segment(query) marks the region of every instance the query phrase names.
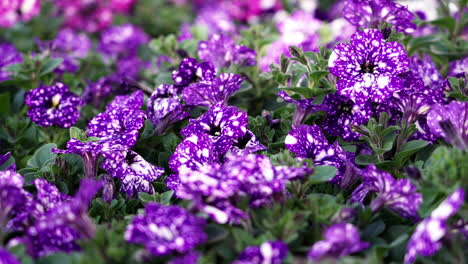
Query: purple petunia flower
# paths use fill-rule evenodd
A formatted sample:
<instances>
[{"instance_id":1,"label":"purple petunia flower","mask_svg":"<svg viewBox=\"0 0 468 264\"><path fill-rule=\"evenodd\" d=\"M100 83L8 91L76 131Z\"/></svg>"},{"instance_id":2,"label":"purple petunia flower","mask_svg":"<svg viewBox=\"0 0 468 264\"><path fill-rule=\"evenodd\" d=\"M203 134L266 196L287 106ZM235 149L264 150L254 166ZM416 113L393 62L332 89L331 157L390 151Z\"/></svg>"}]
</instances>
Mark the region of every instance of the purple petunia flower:
<instances>
[{"instance_id":1,"label":"purple petunia flower","mask_svg":"<svg viewBox=\"0 0 468 264\"><path fill-rule=\"evenodd\" d=\"M116 96L113 101L109 103L106 107L106 111L110 111L114 109L125 110L125 109L132 110L139 110L142 106L144 102L144 95L142 91L138 90L130 94L117 96Z\"/></svg>"},{"instance_id":2,"label":"purple petunia flower","mask_svg":"<svg viewBox=\"0 0 468 264\"><path fill-rule=\"evenodd\" d=\"M200 257L200 253L194 251L180 256L173 257L169 263L167 264L196 264L200 263L198 261Z\"/></svg>"},{"instance_id":3,"label":"purple petunia flower","mask_svg":"<svg viewBox=\"0 0 468 264\"><path fill-rule=\"evenodd\" d=\"M152 183L164 173L164 169L155 166L146 161L139 155L133 151L126 151L116 155L112 158L108 158L103 162L101 166L108 171L109 174L113 177L121 179L122 184L121 185L120 191L125 193L131 197L136 197L139 192L145 192L151 194L155 192Z\"/></svg>"},{"instance_id":4,"label":"purple petunia flower","mask_svg":"<svg viewBox=\"0 0 468 264\"><path fill-rule=\"evenodd\" d=\"M76 95L70 92L68 87L64 84L59 82L51 86L46 86L41 84L38 88L31 90L25 94L25 104L30 107L27 113L31 120L41 126L48 126L57 125L63 128L67 128L75 124L81 114L77 106L83 105L83 101Z\"/></svg>"},{"instance_id":5,"label":"purple petunia flower","mask_svg":"<svg viewBox=\"0 0 468 264\"><path fill-rule=\"evenodd\" d=\"M297 100L288 95L284 90L283 90L278 93L278 96L282 98L285 102L295 104L296 106L295 111L293 115L292 124L294 126L298 126L302 124L304 122L308 115L318 111L322 111L324 109L320 106L322 105L314 104L313 102L315 98Z\"/></svg>"},{"instance_id":6,"label":"purple petunia flower","mask_svg":"<svg viewBox=\"0 0 468 264\"><path fill-rule=\"evenodd\" d=\"M218 5L214 6L208 5L197 11L197 16L195 20L194 25L201 26L207 29L208 35L217 34L228 34L233 35L236 31L236 26L234 22L227 11Z\"/></svg>"},{"instance_id":7,"label":"purple petunia flower","mask_svg":"<svg viewBox=\"0 0 468 264\"><path fill-rule=\"evenodd\" d=\"M0 60L0 82L5 81L10 79L11 73L3 68L15 64L21 63L23 60L21 53L17 51L15 47L13 45L6 43L2 43L4 44L0 44L0 53L2 54L2 58Z\"/></svg>"},{"instance_id":8,"label":"purple petunia flower","mask_svg":"<svg viewBox=\"0 0 468 264\"><path fill-rule=\"evenodd\" d=\"M217 156L213 150L213 145L208 135L202 133L198 134L194 134L187 137L177 146L169 161L169 166L172 171L178 173L181 167L186 167L194 170L208 164L219 162L219 156Z\"/></svg>"},{"instance_id":9,"label":"purple petunia flower","mask_svg":"<svg viewBox=\"0 0 468 264\"><path fill-rule=\"evenodd\" d=\"M263 1L265 0L235 0L233 1L230 0L226 1L220 1L225 10L229 13L231 17L242 22L246 22L258 20L259 16L269 13L273 13L282 9L282 2L279 0Z\"/></svg>"},{"instance_id":10,"label":"purple petunia flower","mask_svg":"<svg viewBox=\"0 0 468 264\"><path fill-rule=\"evenodd\" d=\"M368 100L375 102L380 103L392 96L393 93L402 89L403 82L397 75L406 71L409 64L409 60L403 47L400 43L394 42L385 42L381 32L375 29L366 29L356 33L351 38L350 44L340 43L334 49L328 63L331 73L340 78L337 83L337 92L342 95L352 100L359 105L365 104Z\"/></svg>"},{"instance_id":11,"label":"purple petunia flower","mask_svg":"<svg viewBox=\"0 0 468 264\"><path fill-rule=\"evenodd\" d=\"M245 155L254 153L260 151L267 150L267 147L261 144L253 132L249 130L247 130L246 134L243 136L239 138L233 139L233 142L231 147L226 154L226 158L227 157L234 155Z\"/></svg>"},{"instance_id":12,"label":"purple petunia flower","mask_svg":"<svg viewBox=\"0 0 468 264\"><path fill-rule=\"evenodd\" d=\"M325 258L337 258L361 251L369 247L370 243L361 241L359 235L358 229L353 225L349 223L340 223L330 226L325 232L325 240L319 241L314 244L308 254L309 258L315 261L321 260Z\"/></svg>"},{"instance_id":13,"label":"purple petunia flower","mask_svg":"<svg viewBox=\"0 0 468 264\"><path fill-rule=\"evenodd\" d=\"M443 137L450 143L459 148L467 150L468 148L468 102L462 102L454 101L447 105L434 105L428 115L427 119L427 123L432 133L433 133L437 136Z\"/></svg>"},{"instance_id":14,"label":"purple petunia flower","mask_svg":"<svg viewBox=\"0 0 468 264\"><path fill-rule=\"evenodd\" d=\"M281 264L287 255L288 249L286 244L281 241L268 241L263 243L259 246L250 246L244 249L237 260L232 263L234 264Z\"/></svg>"},{"instance_id":15,"label":"purple petunia flower","mask_svg":"<svg viewBox=\"0 0 468 264\"><path fill-rule=\"evenodd\" d=\"M198 209L202 211L219 223L223 224L229 222L236 223L248 216L245 212L238 208L237 201L242 197L248 197L250 206L257 207L262 206L268 203L277 195L284 195L286 181L291 180L300 179L312 171L308 168L301 168L277 167L273 166L267 157L260 155L249 154L251 155L233 157L229 159L222 165L218 163L205 164L193 169L186 166L180 166L178 173L178 178L179 182L175 189L175 193L179 198L193 201Z\"/></svg>"},{"instance_id":16,"label":"purple petunia flower","mask_svg":"<svg viewBox=\"0 0 468 264\"><path fill-rule=\"evenodd\" d=\"M102 30L108 27L112 24L113 15L113 11L106 1L94 0L58 0L54 2L58 10L58 15L63 15L65 20L64 23L64 27L71 28L80 31L85 31L90 33L94 33Z\"/></svg>"},{"instance_id":17,"label":"purple petunia flower","mask_svg":"<svg viewBox=\"0 0 468 264\"><path fill-rule=\"evenodd\" d=\"M436 67L436 66L429 55L425 55L422 59L416 56L410 57L410 64L409 68L414 75L420 78L424 82L424 86L429 89L433 89L435 90L440 89L444 81L442 76Z\"/></svg>"},{"instance_id":18,"label":"purple petunia flower","mask_svg":"<svg viewBox=\"0 0 468 264\"><path fill-rule=\"evenodd\" d=\"M0 2L0 27L7 28L14 26L18 22L23 21L21 22L26 22L30 20L34 17L38 15L40 11L40 0L10 0L8 1L4 1Z\"/></svg>"},{"instance_id":19,"label":"purple petunia flower","mask_svg":"<svg viewBox=\"0 0 468 264\"><path fill-rule=\"evenodd\" d=\"M5 249L4 250L1 246L0 249L0 263L5 264L20 264L21 262L11 253Z\"/></svg>"},{"instance_id":20,"label":"purple petunia flower","mask_svg":"<svg viewBox=\"0 0 468 264\"><path fill-rule=\"evenodd\" d=\"M176 123L190 116L190 114L185 111L180 99L177 93L177 89L175 86L162 84L155 90L151 96L147 101L147 111L148 119L152 122L155 127L155 132L159 135L163 134L171 125Z\"/></svg>"},{"instance_id":21,"label":"purple petunia flower","mask_svg":"<svg viewBox=\"0 0 468 264\"><path fill-rule=\"evenodd\" d=\"M146 116L145 112L141 110L137 110L143 105L143 95L141 91L137 91L132 94L124 96L118 96L106 107L106 111L95 116L88 124L88 136L94 137L98 137L102 140L110 140L120 145L131 147L136 144L139 129L143 127Z\"/></svg>"},{"instance_id":22,"label":"purple petunia flower","mask_svg":"<svg viewBox=\"0 0 468 264\"><path fill-rule=\"evenodd\" d=\"M117 12L122 13L124 14L129 12L134 4L139 0L110 0L110 3L111 9Z\"/></svg>"},{"instance_id":23,"label":"purple petunia flower","mask_svg":"<svg viewBox=\"0 0 468 264\"><path fill-rule=\"evenodd\" d=\"M101 106L104 101L104 100L112 94L115 89L114 90L114 85L112 84L112 80L106 77L101 77L98 81L94 82L88 82L88 83L82 94L82 98L85 102L93 105L96 107Z\"/></svg>"},{"instance_id":24,"label":"purple petunia flower","mask_svg":"<svg viewBox=\"0 0 468 264\"><path fill-rule=\"evenodd\" d=\"M413 263L418 255L425 256L433 256L442 246L441 240L448 234L447 220L457 212L463 204L465 194L462 188L456 190L451 194L432 212L430 216L418 224L408 243L406 253L404 259L405 263Z\"/></svg>"},{"instance_id":25,"label":"purple petunia flower","mask_svg":"<svg viewBox=\"0 0 468 264\"><path fill-rule=\"evenodd\" d=\"M422 202L422 195L416 192L416 187L407 179L401 179L395 180L392 175L384 171L378 170L375 165L372 164L362 171L361 175L363 179L363 183L356 188L352 194L351 201L363 204L365 197L370 193L376 193L377 197L372 202L370 206L373 211L377 210L383 206L387 206L388 207L402 216L414 220L419 220L418 211L419 206Z\"/></svg>"},{"instance_id":26,"label":"purple petunia flower","mask_svg":"<svg viewBox=\"0 0 468 264\"><path fill-rule=\"evenodd\" d=\"M289 46L296 46L306 51L316 51L318 48L319 37L318 33L319 29L322 24L320 20L315 19L313 15L303 11L296 11L288 17L282 20L277 24L277 28L280 34L280 38L271 44L267 51L266 56L261 59L260 66L263 71L268 71L270 64L274 63L279 64L282 53L286 56L290 57Z\"/></svg>"},{"instance_id":27,"label":"purple petunia flower","mask_svg":"<svg viewBox=\"0 0 468 264\"><path fill-rule=\"evenodd\" d=\"M91 48L91 40L83 33L77 33L70 29L64 29L59 32L54 40L48 41L38 41L39 49L43 52L49 52L52 58L62 58L63 62L54 70L55 73L60 74L65 72L69 72L73 73L77 71L79 67L79 60L87 56L88 52Z\"/></svg>"},{"instance_id":28,"label":"purple petunia flower","mask_svg":"<svg viewBox=\"0 0 468 264\"><path fill-rule=\"evenodd\" d=\"M256 64L256 52L248 47L241 45L237 45L231 38L226 35L213 34L208 41L200 41L198 47L198 55L201 60L210 62L214 65L216 69L225 68L229 67L232 63L240 66L252 66Z\"/></svg>"},{"instance_id":29,"label":"purple petunia flower","mask_svg":"<svg viewBox=\"0 0 468 264\"><path fill-rule=\"evenodd\" d=\"M116 153L127 150L129 146L118 144L114 141L112 139L108 140L92 141L83 142L77 139L73 138L67 142L67 150L53 149L52 148L52 152L56 153L65 154L75 154L81 156L83 160L85 175L88 178L95 178L97 173L97 165L99 157L103 156L109 158L113 158Z\"/></svg>"},{"instance_id":30,"label":"purple petunia flower","mask_svg":"<svg viewBox=\"0 0 468 264\"><path fill-rule=\"evenodd\" d=\"M248 117L246 113L237 109L237 107L229 106L224 106L222 101L212 107L205 113L197 119L191 119L189 124L180 133L185 136L202 133L207 134L214 144L214 151L219 155L224 154L232 145L233 139L240 138L246 134L247 130Z\"/></svg>"},{"instance_id":31,"label":"purple petunia flower","mask_svg":"<svg viewBox=\"0 0 468 264\"><path fill-rule=\"evenodd\" d=\"M87 179L81 181L79 189L73 198L68 199L59 203L45 212L38 218L34 224L27 229L26 234L28 252L35 257L40 257L54 253L59 251L68 252L79 250L78 240L83 239L90 239L94 237L95 230L92 221L87 214L89 204L96 193L103 185L99 182ZM52 198L52 194L46 194L42 199L46 199L43 203Z\"/></svg>"},{"instance_id":32,"label":"purple petunia flower","mask_svg":"<svg viewBox=\"0 0 468 264\"><path fill-rule=\"evenodd\" d=\"M0 225L6 227L5 230L21 230L22 214L30 205L30 201L32 200L32 196L27 192L22 189L23 188L24 180L22 176L13 170L7 170L5 171L0 171Z\"/></svg>"},{"instance_id":33,"label":"purple petunia flower","mask_svg":"<svg viewBox=\"0 0 468 264\"><path fill-rule=\"evenodd\" d=\"M352 24L358 28L360 27L367 28L373 27L376 28L384 22L386 22L393 25L396 30L400 32L412 33L416 27L416 25L412 23L414 16L406 7L391 0L346 0L342 13L344 18L348 20Z\"/></svg>"},{"instance_id":34,"label":"purple petunia flower","mask_svg":"<svg viewBox=\"0 0 468 264\"><path fill-rule=\"evenodd\" d=\"M146 44L149 40L149 36L143 31L137 27L131 24L122 24L124 25L114 26L108 29L102 33L99 45L99 51L107 58L116 59L136 56L140 46Z\"/></svg>"},{"instance_id":35,"label":"purple petunia flower","mask_svg":"<svg viewBox=\"0 0 468 264\"><path fill-rule=\"evenodd\" d=\"M240 75L229 73L223 73L214 80L202 81L190 85L184 89L182 94L184 101L189 105L210 107L222 102L223 104L227 104L227 101L232 94L239 90L244 79Z\"/></svg>"},{"instance_id":36,"label":"purple petunia flower","mask_svg":"<svg viewBox=\"0 0 468 264\"><path fill-rule=\"evenodd\" d=\"M343 174L346 169L346 162L347 158L345 153L337 143L333 144L329 144L327 140L317 125L311 126L305 125L301 125L297 127L294 127L285 139L286 148L290 151L296 154L297 157L303 159L311 159L314 161L314 165L319 166L325 165L330 166L335 166L338 170L337 175L330 181L338 184L341 182Z\"/></svg>"},{"instance_id":37,"label":"purple petunia flower","mask_svg":"<svg viewBox=\"0 0 468 264\"><path fill-rule=\"evenodd\" d=\"M135 216L132 221L127 227L125 234L125 240L131 243L144 245L147 251L156 256L166 255L174 252L181 253L188 253L196 246L206 241L207 237L204 231L205 223L203 219L195 217L184 209L176 206L166 206L155 203L150 203L146 205L144 214Z\"/></svg>"},{"instance_id":38,"label":"purple petunia flower","mask_svg":"<svg viewBox=\"0 0 468 264\"><path fill-rule=\"evenodd\" d=\"M341 136L346 141L356 141L361 135L352 130L351 125L359 126L359 125L367 123L373 114L373 104L368 101L361 105L356 104L351 100L337 93L332 94L328 94L325 98L322 104L322 108L326 110L326 116L322 124L324 131L333 136Z\"/></svg>"},{"instance_id":39,"label":"purple petunia flower","mask_svg":"<svg viewBox=\"0 0 468 264\"><path fill-rule=\"evenodd\" d=\"M456 76L454 75L466 73L468 72L468 57L466 57L463 59L450 62L450 67L448 75L451 76Z\"/></svg>"},{"instance_id":40,"label":"purple petunia flower","mask_svg":"<svg viewBox=\"0 0 468 264\"><path fill-rule=\"evenodd\" d=\"M193 82L197 79L197 75L196 73L198 65L199 65L197 60L193 58L184 58L181 62L179 66L178 70L174 70L172 73L172 78L174 82L176 85L184 87Z\"/></svg>"}]
</instances>

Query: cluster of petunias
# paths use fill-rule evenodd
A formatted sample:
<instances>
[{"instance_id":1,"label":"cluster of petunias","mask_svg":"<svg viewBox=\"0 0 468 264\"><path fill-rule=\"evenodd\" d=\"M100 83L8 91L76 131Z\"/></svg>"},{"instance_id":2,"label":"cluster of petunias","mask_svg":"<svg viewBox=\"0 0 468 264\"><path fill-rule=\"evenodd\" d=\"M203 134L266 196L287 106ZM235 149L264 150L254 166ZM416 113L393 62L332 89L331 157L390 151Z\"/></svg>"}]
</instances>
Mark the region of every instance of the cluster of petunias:
<instances>
[{"instance_id":1,"label":"cluster of petunias","mask_svg":"<svg viewBox=\"0 0 468 264\"><path fill-rule=\"evenodd\" d=\"M35 179L34 184L37 191L35 195L23 190L24 178L13 169L9 169L0 172L0 191L1 201L0 226L5 227L2 231L13 235L10 240L11 244L24 243L27 247L27 252L35 258L61 251L68 252L80 250L76 240L94 238L94 225L87 214L88 205L96 193L102 186L100 182L93 180L83 180L77 193L72 197L61 193L56 186L43 179ZM13 257L6 257L6 259L13 259ZM4 261L3 256L0 260Z\"/></svg>"},{"instance_id":2,"label":"cluster of petunias","mask_svg":"<svg viewBox=\"0 0 468 264\"><path fill-rule=\"evenodd\" d=\"M419 183L389 170L386 164L358 163L355 156L374 151L360 139L364 135L358 127L385 113L389 116L388 125L414 125L415 132L408 139L426 140L428 144L443 140L457 148L468 151L468 103L445 96L447 91L454 92L449 80L445 80L429 55L409 57L402 43L386 40L392 32L410 33L420 29L413 23L414 15L404 6L389 0L340 0L344 19L331 16L329 24L310 15L314 8L294 12L276 23L279 36L264 50L266 54L258 63L261 70L269 71L282 55L291 56L289 46L297 46L306 51L317 51L320 43L333 48L328 60L327 81L337 88L319 98L299 98L282 90L277 95L295 107L290 128L279 137L286 154L290 152L299 166L277 165L264 140L260 141L245 109L229 104L249 77L229 71L257 66L257 52L240 43L237 24L255 23L271 12L282 10L281 1L193 1L200 12L195 24L209 26L207 39L199 41L193 58L179 51L182 58L177 68L171 68L170 80L150 90L140 81L142 71L153 67L151 61L138 57L139 49L150 42L150 36L132 24L112 25L113 12L128 13L135 0L56 0L55 11L64 16L64 27L51 41L36 40L41 55L63 60L54 71L59 81L42 84L23 95L28 117L39 126L69 128L78 123L85 102L103 111L84 121L87 130L72 134L64 149L52 149L53 153L79 155L83 160L84 178L74 196L60 192L56 186L44 179L35 179L28 183L12 164L0 171L0 235L8 234L7 248L22 243L31 257L38 258L58 252L80 251L78 240L92 239L95 233L93 221L88 215L88 206L101 188L105 202L118 198L135 199L159 194L154 181L165 182L167 189L187 207L149 202L128 223L124 235L127 242L144 246L143 258L161 257L174 263L197 263L201 254L196 248L208 241L207 225L211 220L216 226L241 225L249 227L253 210L283 203L295 195L287 186L305 186L308 177L323 166L336 167L336 174L324 186L343 191L342 199L353 208L344 207L340 214L324 225L323 240L311 241L307 258L313 261L334 260L372 248L368 234L361 236L353 217L360 208L376 214L386 210L406 223L414 223L416 227L408 242L404 262L413 263L418 256L433 256L457 227L449 221L463 206L465 195L463 188L458 188L425 218L419 211L424 198ZM97 49L103 62L113 73L89 83L78 97L79 87L67 86L67 73L77 73L93 46L90 37L79 31L100 32ZM233 264L280 264L288 257L288 247L285 242L262 237L253 245L245 247ZM155 166L138 145L141 130L161 137L182 126L176 133L181 139L168 159L166 168ZM38 0L15 0L9 6L0 2L0 27L10 27L19 21L28 21L39 12ZM15 78L7 67L23 61L22 55L11 44L0 44L0 82ZM466 78L467 58L450 63L447 76ZM0 247L0 263L19 263L15 256ZM320 41L320 31L327 27L332 30L339 27L343 34L332 33L330 38ZM0 167L9 162L11 153L0 156ZM308 77L302 76L296 84L286 79L286 85L297 86ZM178 39L183 41L193 37L187 32Z\"/></svg>"}]
</instances>

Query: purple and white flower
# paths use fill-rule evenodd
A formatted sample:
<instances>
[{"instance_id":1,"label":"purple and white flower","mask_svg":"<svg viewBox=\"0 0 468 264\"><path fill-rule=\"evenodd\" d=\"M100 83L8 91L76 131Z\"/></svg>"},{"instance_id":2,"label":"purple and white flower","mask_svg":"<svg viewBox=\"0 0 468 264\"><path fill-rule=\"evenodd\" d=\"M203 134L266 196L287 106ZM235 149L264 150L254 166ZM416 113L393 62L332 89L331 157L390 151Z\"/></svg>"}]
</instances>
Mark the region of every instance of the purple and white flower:
<instances>
[{"instance_id":1,"label":"purple and white flower","mask_svg":"<svg viewBox=\"0 0 468 264\"><path fill-rule=\"evenodd\" d=\"M422 202L422 195L416 191L416 187L411 183L409 179L401 179L395 180L392 175L384 171L378 170L373 163L360 173L364 182L353 191L351 201L363 204L364 200L369 193L374 193L378 196L371 202L370 206L373 211L377 210L384 206L388 207L402 216L414 220L420 220L418 213L419 206Z\"/></svg>"},{"instance_id":2,"label":"purple and white flower","mask_svg":"<svg viewBox=\"0 0 468 264\"><path fill-rule=\"evenodd\" d=\"M31 90L25 94L25 104L29 106L29 109L27 113L31 120L41 126L49 126L56 125L63 128L67 128L76 123L80 115L78 107L85 103L76 95L68 90L70 89L64 84L59 82L51 86L42 85L35 89Z\"/></svg>"},{"instance_id":3,"label":"purple and white flower","mask_svg":"<svg viewBox=\"0 0 468 264\"><path fill-rule=\"evenodd\" d=\"M343 256L349 255L353 253L361 251L369 247L370 243L361 241L358 230L355 226L349 223L338 223L340 224L335 224L326 229L324 236L325 240L317 241L312 247L308 254L309 258L315 261L319 261L325 258L339 258Z\"/></svg>"},{"instance_id":4,"label":"purple and white flower","mask_svg":"<svg viewBox=\"0 0 468 264\"><path fill-rule=\"evenodd\" d=\"M396 42L385 42L382 33L375 29L365 29L354 34L351 38L350 44L342 43L338 44L334 49L331 55L328 63L331 73L340 78L337 83L337 92L359 105L365 104L369 100L373 102L380 103L391 97L393 93L402 89L403 84L398 75L406 71L409 65L409 59L402 45Z\"/></svg>"},{"instance_id":5,"label":"purple and white flower","mask_svg":"<svg viewBox=\"0 0 468 264\"><path fill-rule=\"evenodd\" d=\"M428 217L418 224L408 243L406 253L404 259L405 263L413 263L416 259L418 255L425 256L431 256L441 249L442 245L442 240L449 232L447 221L450 217L456 214L463 204L465 193L460 187L447 197Z\"/></svg>"},{"instance_id":6,"label":"purple and white flower","mask_svg":"<svg viewBox=\"0 0 468 264\"><path fill-rule=\"evenodd\" d=\"M159 256L174 253L188 253L196 246L206 241L207 237L204 231L205 223L203 219L194 216L184 209L176 206L166 206L155 203L150 203L146 205L144 214L135 216L132 221L127 227L125 234L125 240L131 243L140 244L144 245L147 251L154 255Z\"/></svg>"}]
</instances>

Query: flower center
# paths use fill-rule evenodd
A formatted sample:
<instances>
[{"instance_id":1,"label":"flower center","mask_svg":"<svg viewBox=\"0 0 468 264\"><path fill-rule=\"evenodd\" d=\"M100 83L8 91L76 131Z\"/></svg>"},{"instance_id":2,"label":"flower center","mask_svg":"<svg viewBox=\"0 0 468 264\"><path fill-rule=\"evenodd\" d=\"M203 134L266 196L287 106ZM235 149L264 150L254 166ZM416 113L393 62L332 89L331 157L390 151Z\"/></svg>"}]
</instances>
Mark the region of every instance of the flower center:
<instances>
[{"instance_id":1,"label":"flower center","mask_svg":"<svg viewBox=\"0 0 468 264\"><path fill-rule=\"evenodd\" d=\"M220 136L221 134L221 128L218 126L212 126L210 130L210 133L209 134L213 136Z\"/></svg>"},{"instance_id":2,"label":"flower center","mask_svg":"<svg viewBox=\"0 0 468 264\"><path fill-rule=\"evenodd\" d=\"M61 99L61 95L59 94L57 94L53 96L51 102L51 108L57 108L59 104Z\"/></svg>"},{"instance_id":3,"label":"flower center","mask_svg":"<svg viewBox=\"0 0 468 264\"><path fill-rule=\"evenodd\" d=\"M247 132L244 136L236 140L238 141L234 144L234 145L238 147L240 149L245 149L247 145L250 141L252 137L252 135L248 133Z\"/></svg>"},{"instance_id":4,"label":"flower center","mask_svg":"<svg viewBox=\"0 0 468 264\"><path fill-rule=\"evenodd\" d=\"M374 64L368 61L364 62L366 63L360 65L361 71L361 73L373 73L375 69L376 68Z\"/></svg>"}]
</instances>

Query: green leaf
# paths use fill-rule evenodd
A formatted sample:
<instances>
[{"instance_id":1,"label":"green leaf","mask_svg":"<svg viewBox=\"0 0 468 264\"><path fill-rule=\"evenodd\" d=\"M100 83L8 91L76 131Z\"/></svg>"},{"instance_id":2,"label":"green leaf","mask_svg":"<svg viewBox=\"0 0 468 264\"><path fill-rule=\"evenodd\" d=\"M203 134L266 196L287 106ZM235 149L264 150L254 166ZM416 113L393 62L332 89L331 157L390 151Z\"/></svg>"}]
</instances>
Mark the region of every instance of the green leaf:
<instances>
[{"instance_id":1,"label":"green leaf","mask_svg":"<svg viewBox=\"0 0 468 264\"><path fill-rule=\"evenodd\" d=\"M363 240L371 240L371 239L376 237L382 233L385 229L386 227L385 223L381 220L379 220L377 221L372 223L366 226L362 233Z\"/></svg>"},{"instance_id":2,"label":"green leaf","mask_svg":"<svg viewBox=\"0 0 468 264\"><path fill-rule=\"evenodd\" d=\"M147 193L141 192L138 195L138 197L144 204L155 201L155 197Z\"/></svg>"},{"instance_id":3,"label":"green leaf","mask_svg":"<svg viewBox=\"0 0 468 264\"><path fill-rule=\"evenodd\" d=\"M372 155L358 155L355 160L355 163L358 165L365 165L374 164L379 162L377 158L378 157L376 157Z\"/></svg>"},{"instance_id":4,"label":"green leaf","mask_svg":"<svg viewBox=\"0 0 468 264\"><path fill-rule=\"evenodd\" d=\"M174 193L174 191L170 190L172 191L167 191L161 194L160 197L159 203L166 205L170 204L170 201Z\"/></svg>"},{"instance_id":5,"label":"green leaf","mask_svg":"<svg viewBox=\"0 0 468 264\"><path fill-rule=\"evenodd\" d=\"M0 96L0 113L4 114L5 116L11 112L11 108L10 97L11 97L9 92L5 93L1 93Z\"/></svg>"},{"instance_id":6,"label":"green leaf","mask_svg":"<svg viewBox=\"0 0 468 264\"><path fill-rule=\"evenodd\" d=\"M228 232L220 225L216 224L209 224L205 226L205 231L208 236L208 243L215 243L219 242L223 240L228 236Z\"/></svg>"},{"instance_id":7,"label":"green leaf","mask_svg":"<svg viewBox=\"0 0 468 264\"><path fill-rule=\"evenodd\" d=\"M80 263L80 256L77 254L57 253L57 254L46 256L39 259L36 263L39 264L76 264Z\"/></svg>"},{"instance_id":8,"label":"green leaf","mask_svg":"<svg viewBox=\"0 0 468 264\"><path fill-rule=\"evenodd\" d=\"M329 72L327 71L316 71L312 73L311 72L310 76L312 80L316 83L317 83L323 78L329 74Z\"/></svg>"},{"instance_id":9,"label":"green leaf","mask_svg":"<svg viewBox=\"0 0 468 264\"><path fill-rule=\"evenodd\" d=\"M50 150L54 149L52 148L57 148L57 145L53 143L49 143L44 145L35 151L35 152L32 157L28 160L27 165L30 168L41 168L47 165L52 164L53 164L55 159L58 156Z\"/></svg>"},{"instance_id":10,"label":"green leaf","mask_svg":"<svg viewBox=\"0 0 468 264\"><path fill-rule=\"evenodd\" d=\"M314 184L326 182L335 177L337 172L337 168L333 166L316 166L318 167L314 167L314 172L309 178L309 183Z\"/></svg>"},{"instance_id":11,"label":"green leaf","mask_svg":"<svg viewBox=\"0 0 468 264\"><path fill-rule=\"evenodd\" d=\"M402 146L401 150L395 157L395 161L398 166L402 166L407 159L409 159L409 157L428 145L430 143L429 142L422 140L414 140L406 143Z\"/></svg>"},{"instance_id":12,"label":"green leaf","mask_svg":"<svg viewBox=\"0 0 468 264\"><path fill-rule=\"evenodd\" d=\"M76 127L72 126L71 128L70 126L69 133L70 139L73 138L80 140L82 140L82 136L84 135L84 132L80 129Z\"/></svg>"},{"instance_id":13,"label":"green leaf","mask_svg":"<svg viewBox=\"0 0 468 264\"><path fill-rule=\"evenodd\" d=\"M305 87L283 87L285 88L281 88L286 91L290 91L298 94L303 96L305 98L311 98L312 96L312 89Z\"/></svg>"},{"instance_id":14,"label":"green leaf","mask_svg":"<svg viewBox=\"0 0 468 264\"><path fill-rule=\"evenodd\" d=\"M430 23L439 27L448 29L450 33L454 32L456 24L456 22L454 18L449 16L441 18L431 21Z\"/></svg>"},{"instance_id":15,"label":"green leaf","mask_svg":"<svg viewBox=\"0 0 468 264\"><path fill-rule=\"evenodd\" d=\"M40 71L40 76L45 75L51 72L59 66L63 61L63 59L61 58L52 58L48 60L47 60L45 64L42 67Z\"/></svg>"}]
</instances>

